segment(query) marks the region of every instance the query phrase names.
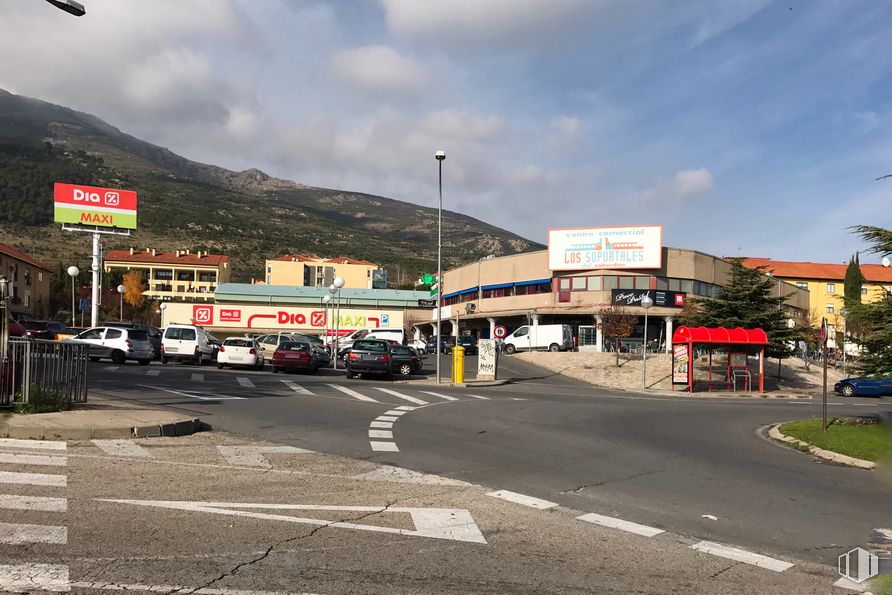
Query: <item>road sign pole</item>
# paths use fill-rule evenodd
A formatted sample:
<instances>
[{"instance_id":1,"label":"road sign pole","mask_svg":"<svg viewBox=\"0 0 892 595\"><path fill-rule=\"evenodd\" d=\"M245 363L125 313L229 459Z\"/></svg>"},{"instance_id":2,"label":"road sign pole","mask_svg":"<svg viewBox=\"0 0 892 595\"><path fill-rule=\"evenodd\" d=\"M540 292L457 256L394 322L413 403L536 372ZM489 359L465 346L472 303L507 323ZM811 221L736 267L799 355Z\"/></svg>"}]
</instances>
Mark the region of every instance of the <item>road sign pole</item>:
<instances>
[{"instance_id":1,"label":"road sign pole","mask_svg":"<svg viewBox=\"0 0 892 595\"><path fill-rule=\"evenodd\" d=\"M91 326L94 327L98 326L98 310L100 290L100 234L96 233L93 234L92 253L92 298L91 321Z\"/></svg>"}]
</instances>

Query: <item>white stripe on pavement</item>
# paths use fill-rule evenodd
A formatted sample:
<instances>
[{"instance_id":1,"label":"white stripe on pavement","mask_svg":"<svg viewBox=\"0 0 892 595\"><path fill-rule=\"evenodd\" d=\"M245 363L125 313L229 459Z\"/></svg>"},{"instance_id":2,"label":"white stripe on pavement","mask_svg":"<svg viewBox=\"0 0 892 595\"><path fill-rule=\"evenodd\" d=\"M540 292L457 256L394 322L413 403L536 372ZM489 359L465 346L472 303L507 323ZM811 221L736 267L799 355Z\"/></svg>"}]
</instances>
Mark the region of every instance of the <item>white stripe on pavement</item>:
<instances>
[{"instance_id":1,"label":"white stripe on pavement","mask_svg":"<svg viewBox=\"0 0 892 595\"><path fill-rule=\"evenodd\" d=\"M439 393L427 391L418 391L425 394L440 398L449 401L455 401L459 400L458 398L446 395Z\"/></svg>"},{"instance_id":2,"label":"white stripe on pavement","mask_svg":"<svg viewBox=\"0 0 892 595\"><path fill-rule=\"evenodd\" d=\"M117 366L109 366L105 368L105 371L110 372L114 372L118 370L120 368Z\"/></svg>"},{"instance_id":3,"label":"white stripe on pavement","mask_svg":"<svg viewBox=\"0 0 892 595\"><path fill-rule=\"evenodd\" d=\"M307 389L297 384L290 380L281 380L282 383L295 392L302 394L309 395L313 396L313 393Z\"/></svg>"},{"instance_id":4,"label":"white stripe on pavement","mask_svg":"<svg viewBox=\"0 0 892 595\"><path fill-rule=\"evenodd\" d=\"M0 591L25 593L34 592L66 592L70 591L68 567L63 565L37 564L23 564L19 565L0 565Z\"/></svg>"},{"instance_id":5,"label":"white stripe on pavement","mask_svg":"<svg viewBox=\"0 0 892 595\"><path fill-rule=\"evenodd\" d=\"M477 395L472 394L468 394L467 396L473 398L483 400L490 400L490 398L488 397Z\"/></svg>"},{"instance_id":6,"label":"white stripe on pavement","mask_svg":"<svg viewBox=\"0 0 892 595\"><path fill-rule=\"evenodd\" d=\"M414 403L418 405L427 405L428 402L411 396L400 393L391 389L384 388L378 387L374 387L375 389L385 393L410 402Z\"/></svg>"},{"instance_id":7,"label":"white stripe on pavement","mask_svg":"<svg viewBox=\"0 0 892 595\"><path fill-rule=\"evenodd\" d=\"M67 512L67 499L61 498L0 494L0 509L15 510L30 510L52 512Z\"/></svg>"},{"instance_id":8,"label":"white stripe on pavement","mask_svg":"<svg viewBox=\"0 0 892 595\"><path fill-rule=\"evenodd\" d=\"M388 429L393 427L393 422L375 421L370 422L370 428L381 428Z\"/></svg>"},{"instance_id":9,"label":"white stripe on pavement","mask_svg":"<svg viewBox=\"0 0 892 595\"><path fill-rule=\"evenodd\" d=\"M160 370L148 370L146 373L147 376L159 376L160 374Z\"/></svg>"},{"instance_id":10,"label":"white stripe on pavement","mask_svg":"<svg viewBox=\"0 0 892 595\"><path fill-rule=\"evenodd\" d=\"M593 513L589 513L575 518L580 520L602 526L621 530L633 533L647 537L652 537L664 532L664 530L616 518L601 515Z\"/></svg>"},{"instance_id":11,"label":"white stripe on pavement","mask_svg":"<svg viewBox=\"0 0 892 595\"><path fill-rule=\"evenodd\" d=\"M370 441L370 445L373 451L386 452L399 452L397 445L393 442Z\"/></svg>"},{"instance_id":12,"label":"white stripe on pavement","mask_svg":"<svg viewBox=\"0 0 892 595\"><path fill-rule=\"evenodd\" d=\"M370 429L368 432L369 438L393 439L393 435L392 431L388 430L378 430Z\"/></svg>"},{"instance_id":13,"label":"white stripe on pavement","mask_svg":"<svg viewBox=\"0 0 892 595\"><path fill-rule=\"evenodd\" d=\"M204 374L198 373L192 373L191 376L191 381L196 382L204 382L205 379Z\"/></svg>"},{"instance_id":14,"label":"white stripe on pavement","mask_svg":"<svg viewBox=\"0 0 892 595\"><path fill-rule=\"evenodd\" d=\"M133 440L117 439L109 439L105 440L95 439L91 441L99 448L110 455L119 456L140 457L149 458L151 455L148 450L138 445Z\"/></svg>"},{"instance_id":15,"label":"white stripe on pavement","mask_svg":"<svg viewBox=\"0 0 892 595\"><path fill-rule=\"evenodd\" d=\"M0 471L0 483L23 485L32 485L58 487L67 487L67 479L65 475L31 473Z\"/></svg>"},{"instance_id":16,"label":"white stripe on pavement","mask_svg":"<svg viewBox=\"0 0 892 595\"><path fill-rule=\"evenodd\" d=\"M63 451L67 449L67 445L65 441L50 441L3 438L0 441L0 447L22 448L36 450L61 450Z\"/></svg>"},{"instance_id":17,"label":"white stripe on pavement","mask_svg":"<svg viewBox=\"0 0 892 595\"><path fill-rule=\"evenodd\" d=\"M399 420L399 417L394 416L382 415L375 418L375 421L396 422L395 421Z\"/></svg>"},{"instance_id":18,"label":"white stripe on pavement","mask_svg":"<svg viewBox=\"0 0 892 595\"><path fill-rule=\"evenodd\" d=\"M113 584L105 582L96 582L80 581L71 583L70 587L82 590L117 591L140 592L163 593L167 594L174 593L188 593L196 595L293 595L293 592L278 592L235 589L226 589L206 587L198 588L179 585L155 585L133 584ZM2 582L0 582L0 590L2 590ZM61 589L52 589L56 592Z\"/></svg>"},{"instance_id":19,"label":"white stripe on pavement","mask_svg":"<svg viewBox=\"0 0 892 595\"><path fill-rule=\"evenodd\" d=\"M416 408L411 406L405 405L397 407L396 408L397 410L406 411L406 412L411 411L415 409Z\"/></svg>"},{"instance_id":20,"label":"white stripe on pavement","mask_svg":"<svg viewBox=\"0 0 892 595\"><path fill-rule=\"evenodd\" d=\"M237 380L239 384L243 387L250 388L254 388L255 386L254 384L249 378L245 377L237 377Z\"/></svg>"},{"instance_id":21,"label":"white stripe on pavement","mask_svg":"<svg viewBox=\"0 0 892 595\"><path fill-rule=\"evenodd\" d=\"M245 397L224 395L204 396L194 394L150 385L136 385L144 388L148 388L154 390L166 392L204 401L231 400L245 400Z\"/></svg>"},{"instance_id":22,"label":"white stripe on pavement","mask_svg":"<svg viewBox=\"0 0 892 595\"><path fill-rule=\"evenodd\" d=\"M329 384L327 385L343 393L360 400L364 401L375 402L379 402L374 399L368 397L349 388L334 384Z\"/></svg>"},{"instance_id":23,"label":"white stripe on pavement","mask_svg":"<svg viewBox=\"0 0 892 595\"><path fill-rule=\"evenodd\" d=\"M0 543L18 545L32 543L67 544L67 528L63 526L37 525L32 524L0 523Z\"/></svg>"},{"instance_id":24,"label":"white stripe on pavement","mask_svg":"<svg viewBox=\"0 0 892 595\"><path fill-rule=\"evenodd\" d=\"M398 417L404 415L410 411L398 410L394 409L386 412L382 415L392 416L396 416Z\"/></svg>"},{"instance_id":25,"label":"white stripe on pavement","mask_svg":"<svg viewBox=\"0 0 892 595\"><path fill-rule=\"evenodd\" d=\"M782 572L792 567L794 564L777 559L712 542L702 541L690 546L692 549L720 557L733 560L763 568L777 572Z\"/></svg>"},{"instance_id":26,"label":"white stripe on pavement","mask_svg":"<svg viewBox=\"0 0 892 595\"><path fill-rule=\"evenodd\" d=\"M543 510L558 506L558 504L553 502L505 490L490 492L485 495L494 497L526 506Z\"/></svg>"},{"instance_id":27,"label":"white stripe on pavement","mask_svg":"<svg viewBox=\"0 0 892 595\"><path fill-rule=\"evenodd\" d=\"M845 577L840 577L837 581L833 583L833 586L852 591L859 592L864 592L868 591L869 586L866 582L864 583L858 583L852 580Z\"/></svg>"},{"instance_id":28,"label":"white stripe on pavement","mask_svg":"<svg viewBox=\"0 0 892 595\"><path fill-rule=\"evenodd\" d=\"M37 455L13 453L0 453L0 463L6 463L30 465L59 466L67 466L67 457L55 455Z\"/></svg>"}]
</instances>

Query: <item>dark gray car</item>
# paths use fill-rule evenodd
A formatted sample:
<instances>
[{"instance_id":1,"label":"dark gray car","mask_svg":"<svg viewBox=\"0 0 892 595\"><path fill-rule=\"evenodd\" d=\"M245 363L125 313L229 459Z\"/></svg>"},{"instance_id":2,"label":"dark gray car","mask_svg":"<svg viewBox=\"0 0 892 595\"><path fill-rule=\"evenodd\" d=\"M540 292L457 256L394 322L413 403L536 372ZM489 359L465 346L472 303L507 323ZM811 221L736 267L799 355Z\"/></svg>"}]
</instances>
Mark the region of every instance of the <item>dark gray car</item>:
<instances>
[{"instance_id":1,"label":"dark gray car","mask_svg":"<svg viewBox=\"0 0 892 595\"><path fill-rule=\"evenodd\" d=\"M346 375L348 379L357 374L380 374L386 379L392 379L392 358L390 341L378 339L361 339L354 342L347 356L346 361L347 370Z\"/></svg>"}]
</instances>

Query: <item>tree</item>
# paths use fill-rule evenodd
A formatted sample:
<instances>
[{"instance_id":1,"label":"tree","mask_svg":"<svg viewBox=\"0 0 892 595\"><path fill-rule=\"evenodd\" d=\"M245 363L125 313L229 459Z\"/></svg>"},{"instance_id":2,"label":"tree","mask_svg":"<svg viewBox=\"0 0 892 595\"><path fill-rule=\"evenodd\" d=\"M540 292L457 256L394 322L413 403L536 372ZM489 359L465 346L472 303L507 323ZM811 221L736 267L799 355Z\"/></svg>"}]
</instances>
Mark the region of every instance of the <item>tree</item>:
<instances>
[{"instance_id":1,"label":"tree","mask_svg":"<svg viewBox=\"0 0 892 595\"><path fill-rule=\"evenodd\" d=\"M630 336L634 330L638 320L637 316L630 314L623 308L612 305L611 306L600 309L597 315L600 319L599 325L605 337L615 341L616 361L616 366L620 367L619 357L621 345L621 339Z\"/></svg>"},{"instance_id":2,"label":"tree","mask_svg":"<svg viewBox=\"0 0 892 595\"><path fill-rule=\"evenodd\" d=\"M141 307L145 300L142 274L138 271L132 270L126 273L123 277L124 293L124 300L135 309Z\"/></svg>"},{"instance_id":3,"label":"tree","mask_svg":"<svg viewBox=\"0 0 892 595\"><path fill-rule=\"evenodd\" d=\"M761 328L767 334L769 342L765 356L778 358L778 377L781 370L781 360L792 355L796 341L802 339L798 327L789 325L784 308L788 296L775 294L775 280L766 274L765 267L749 268L743 266L741 258L730 259L731 269L731 278L718 292L713 299L694 299L695 305L682 320L687 326L698 326L754 329Z\"/></svg>"},{"instance_id":4,"label":"tree","mask_svg":"<svg viewBox=\"0 0 892 595\"><path fill-rule=\"evenodd\" d=\"M844 302L845 308L850 309L856 304L861 304L861 290L865 280L860 267L859 257L857 253L851 258L846 270L844 282Z\"/></svg>"},{"instance_id":5,"label":"tree","mask_svg":"<svg viewBox=\"0 0 892 595\"><path fill-rule=\"evenodd\" d=\"M887 294L884 298L872 303L854 305L849 312L850 325L857 325L858 332L855 338L862 348L862 353L858 361L857 367L861 373L867 375L892 376L892 296ZM892 255L892 230L871 226L854 226L853 230L870 244L869 251L886 256Z\"/></svg>"}]
</instances>

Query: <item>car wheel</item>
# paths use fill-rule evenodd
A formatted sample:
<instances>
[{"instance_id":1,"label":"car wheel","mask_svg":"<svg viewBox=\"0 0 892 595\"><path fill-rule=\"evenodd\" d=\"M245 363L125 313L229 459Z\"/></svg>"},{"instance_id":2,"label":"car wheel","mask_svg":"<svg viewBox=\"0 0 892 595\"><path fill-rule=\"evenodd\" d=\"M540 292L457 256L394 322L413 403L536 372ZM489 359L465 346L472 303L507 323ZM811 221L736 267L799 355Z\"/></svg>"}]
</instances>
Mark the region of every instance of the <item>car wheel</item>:
<instances>
[{"instance_id":1,"label":"car wheel","mask_svg":"<svg viewBox=\"0 0 892 595\"><path fill-rule=\"evenodd\" d=\"M510 354L514 354L516 351L516 349L514 345L508 344L505 348L505 352L510 355Z\"/></svg>"},{"instance_id":2,"label":"car wheel","mask_svg":"<svg viewBox=\"0 0 892 595\"><path fill-rule=\"evenodd\" d=\"M348 379L352 379L354 376L353 372L348 369L346 372L346 378Z\"/></svg>"},{"instance_id":3,"label":"car wheel","mask_svg":"<svg viewBox=\"0 0 892 595\"><path fill-rule=\"evenodd\" d=\"M89 356L89 360L92 362L96 362L100 361L100 357L93 356Z\"/></svg>"},{"instance_id":4,"label":"car wheel","mask_svg":"<svg viewBox=\"0 0 892 595\"><path fill-rule=\"evenodd\" d=\"M112 362L117 365L123 365L126 361L126 355L121 350L117 350L111 353L111 358Z\"/></svg>"},{"instance_id":5,"label":"car wheel","mask_svg":"<svg viewBox=\"0 0 892 595\"><path fill-rule=\"evenodd\" d=\"M280 372L280 368L275 366L272 366L272 370L274 374L276 374Z\"/></svg>"},{"instance_id":6,"label":"car wheel","mask_svg":"<svg viewBox=\"0 0 892 595\"><path fill-rule=\"evenodd\" d=\"M224 364L218 362L217 364L217 368L219 369L223 369L224 368Z\"/></svg>"},{"instance_id":7,"label":"car wheel","mask_svg":"<svg viewBox=\"0 0 892 595\"><path fill-rule=\"evenodd\" d=\"M399 373L404 376L407 376L412 374L413 370L412 371L412 366L406 363L399 365Z\"/></svg>"},{"instance_id":8,"label":"car wheel","mask_svg":"<svg viewBox=\"0 0 892 595\"><path fill-rule=\"evenodd\" d=\"M554 344L554 343L549 346L549 351L552 352L559 352L560 350L560 348L558 344Z\"/></svg>"},{"instance_id":9,"label":"car wheel","mask_svg":"<svg viewBox=\"0 0 892 595\"><path fill-rule=\"evenodd\" d=\"M842 387L841 392L844 397L853 397L855 394L855 390L853 386L849 384L847 384Z\"/></svg>"},{"instance_id":10,"label":"car wheel","mask_svg":"<svg viewBox=\"0 0 892 595\"><path fill-rule=\"evenodd\" d=\"M168 362L168 358L164 357L166 356L162 354L160 357L160 363L163 365L167 363Z\"/></svg>"},{"instance_id":11,"label":"car wheel","mask_svg":"<svg viewBox=\"0 0 892 595\"><path fill-rule=\"evenodd\" d=\"M144 359L142 360L138 360L139 365L144 366L146 366L150 364L152 360Z\"/></svg>"}]
</instances>

